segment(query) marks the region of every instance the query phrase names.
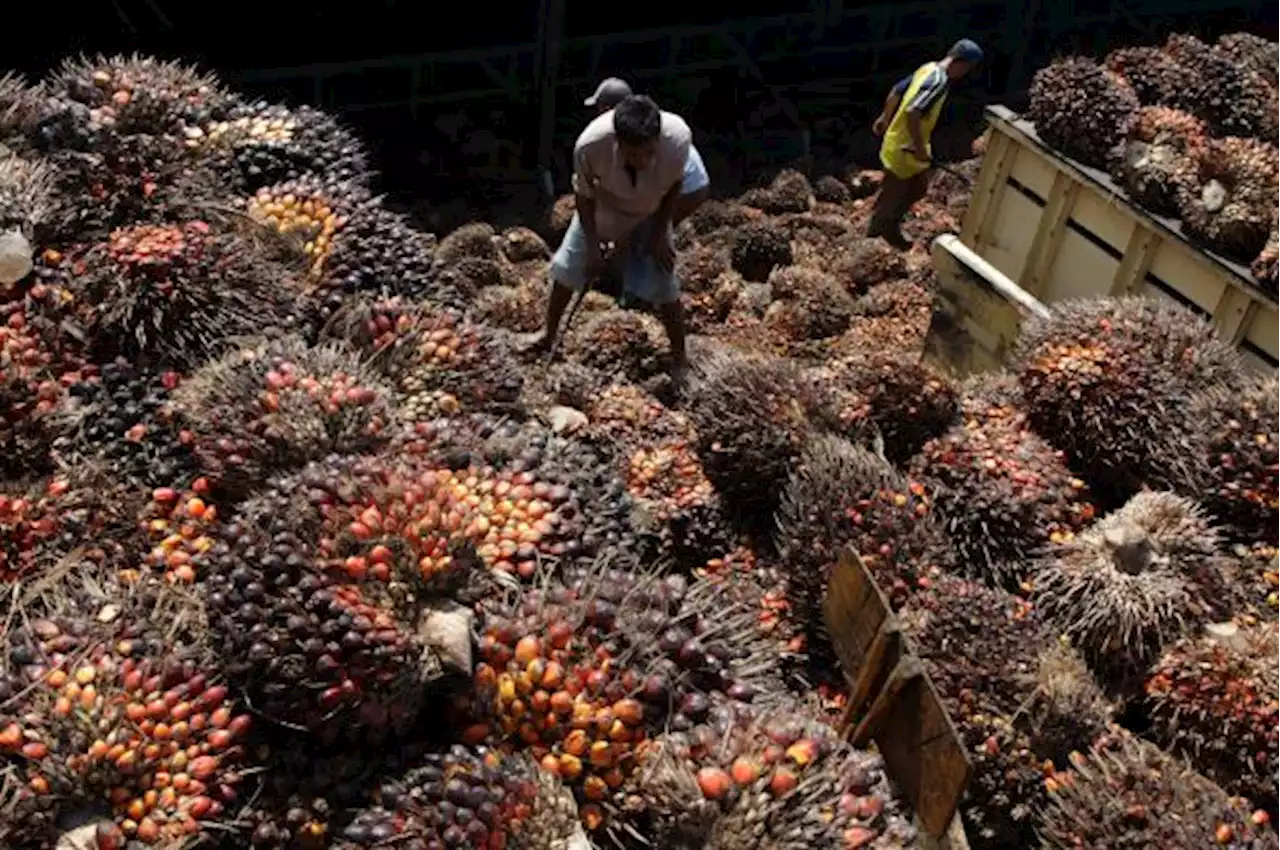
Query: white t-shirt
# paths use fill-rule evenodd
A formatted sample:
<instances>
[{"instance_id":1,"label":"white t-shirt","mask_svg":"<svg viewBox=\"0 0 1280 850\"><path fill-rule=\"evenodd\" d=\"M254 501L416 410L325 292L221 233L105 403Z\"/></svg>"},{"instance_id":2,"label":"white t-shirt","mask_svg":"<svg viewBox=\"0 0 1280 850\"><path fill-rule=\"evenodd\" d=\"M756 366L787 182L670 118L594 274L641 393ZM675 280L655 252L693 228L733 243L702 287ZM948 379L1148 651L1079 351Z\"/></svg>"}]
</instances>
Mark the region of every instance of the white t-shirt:
<instances>
[{"instance_id":1,"label":"white t-shirt","mask_svg":"<svg viewBox=\"0 0 1280 850\"><path fill-rule=\"evenodd\" d=\"M692 137L686 121L672 113L661 111L661 134L656 154L651 163L632 180L618 146L613 124L613 112L609 111L595 118L579 136L574 149L574 191L596 201L596 223L599 236L604 241L618 240L628 234L637 224L657 211L663 198L673 185L682 183Z\"/></svg>"}]
</instances>

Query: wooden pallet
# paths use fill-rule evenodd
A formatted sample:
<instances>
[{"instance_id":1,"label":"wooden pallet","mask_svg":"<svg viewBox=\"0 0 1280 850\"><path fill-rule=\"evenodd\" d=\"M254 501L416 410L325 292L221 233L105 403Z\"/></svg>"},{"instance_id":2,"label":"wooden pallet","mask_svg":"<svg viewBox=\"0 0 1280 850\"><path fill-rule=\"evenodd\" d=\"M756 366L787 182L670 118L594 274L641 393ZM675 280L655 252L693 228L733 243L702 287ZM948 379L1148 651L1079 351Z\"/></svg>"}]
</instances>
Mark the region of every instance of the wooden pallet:
<instances>
[{"instance_id":1,"label":"wooden pallet","mask_svg":"<svg viewBox=\"0 0 1280 850\"><path fill-rule=\"evenodd\" d=\"M832 574L824 604L824 616L832 642L850 683L850 699L840 727L853 745L861 747L873 742L885 760L887 774L913 809L920 832L939 850L967 850L968 846L957 810L971 770L964 746L918 657L914 653L886 598L856 552L847 548Z\"/></svg>"},{"instance_id":2,"label":"wooden pallet","mask_svg":"<svg viewBox=\"0 0 1280 850\"><path fill-rule=\"evenodd\" d=\"M1208 318L1223 337L1238 345L1247 361L1259 369L1276 369L1280 336L1276 299L1256 286L1247 267L1190 244L1177 221L1154 215L1131 202L1108 175L1062 156L1040 140L1033 125L1000 105L986 109L989 128L987 149L959 235L962 242L1030 295L1049 306L1066 298L1140 294L1177 301Z\"/></svg>"}]
</instances>

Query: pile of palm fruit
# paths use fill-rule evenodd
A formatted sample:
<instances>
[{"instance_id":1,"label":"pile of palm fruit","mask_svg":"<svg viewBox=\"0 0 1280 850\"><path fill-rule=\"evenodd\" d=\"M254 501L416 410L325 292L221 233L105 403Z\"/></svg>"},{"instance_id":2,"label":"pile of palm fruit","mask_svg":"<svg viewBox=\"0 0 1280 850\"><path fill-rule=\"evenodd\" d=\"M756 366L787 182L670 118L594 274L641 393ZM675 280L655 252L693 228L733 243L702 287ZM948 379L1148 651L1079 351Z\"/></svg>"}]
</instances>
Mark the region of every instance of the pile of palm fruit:
<instances>
[{"instance_id":1,"label":"pile of palm fruit","mask_svg":"<svg viewBox=\"0 0 1280 850\"><path fill-rule=\"evenodd\" d=\"M941 174L905 225L909 252L864 237L878 174L785 170L734 200L709 201L676 229L693 370L672 383L661 324L597 291L585 297L554 362L526 355L519 334L539 328L547 306L547 262L574 209L569 196L545 220L500 232L479 220L437 239L382 205L365 146L331 114L246 99L195 69L140 57L70 61L39 82L0 78L0 623L0 845L18 850L210 847L291 850L688 848L915 848L926 842L881 754L842 741L835 722L849 689L821 611L828 578L845 548L857 551L885 592L952 719L974 769L960 811L974 847L1276 847L1277 381L1248 376L1230 348L1186 310L1131 298L1064 305L1026 329L1004 373L961 382L922 357L934 290L928 239L956 228L969 200L963 182ZM1187 39L1041 75L1040 104L1066 81L1112 109L1092 144L1161 150L1123 160L1150 197L1199 206L1202 232L1257 241L1250 195L1209 210L1205 197L1237 185L1261 193L1255 151L1275 138L1245 95L1275 64L1242 36L1210 48ZM1187 65L1231 78L1240 96L1197 108Z\"/></svg>"},{"instance_id":2,"label":"pile of palm fruit","mask_svg":"<svg viewBox=\"0 0 1280 850\"><path fill-rule=\"evenodd\" d=\"M1172 34L1162 46L1127 47L1115 50L1099 62L1083 57L1070 57L1039 70L1031 84L1028 117L1045 143L1087 166L1110 172L1132 201L1159 215L1181 220L1182 233L1204 247L1251 268L1257 285L1273 298L1277 295L1276 251L1278 164L1277 45L1252 34L1232 33L1209 45L1192 35Z\"/></svg>"}]
</instances>

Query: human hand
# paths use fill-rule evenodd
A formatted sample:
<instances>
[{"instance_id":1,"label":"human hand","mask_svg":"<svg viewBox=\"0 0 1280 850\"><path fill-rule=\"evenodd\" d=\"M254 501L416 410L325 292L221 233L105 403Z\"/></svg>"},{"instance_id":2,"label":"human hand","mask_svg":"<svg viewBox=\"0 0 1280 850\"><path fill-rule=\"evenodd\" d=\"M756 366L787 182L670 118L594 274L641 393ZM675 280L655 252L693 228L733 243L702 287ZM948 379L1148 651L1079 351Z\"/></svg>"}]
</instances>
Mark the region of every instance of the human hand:
<instances>
[{"instance_id":1,"label":"human hand","mask_svg":"<svg viewBox=\"0 0 1280 850\"><path fill-rule=\"evenodd\" d=\"M923 162L930 163L931 159L927 151L921 151L912 145L904 145L901 150L906 153Z\"/></svg>"}]
</instances>

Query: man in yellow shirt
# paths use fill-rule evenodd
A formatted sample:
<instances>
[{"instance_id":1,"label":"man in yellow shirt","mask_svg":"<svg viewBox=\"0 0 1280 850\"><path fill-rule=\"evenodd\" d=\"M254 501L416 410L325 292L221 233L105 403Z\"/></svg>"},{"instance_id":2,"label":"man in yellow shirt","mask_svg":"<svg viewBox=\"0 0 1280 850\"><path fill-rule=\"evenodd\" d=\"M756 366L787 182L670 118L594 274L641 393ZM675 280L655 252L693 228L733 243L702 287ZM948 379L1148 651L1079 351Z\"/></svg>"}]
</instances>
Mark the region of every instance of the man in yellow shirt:
<instances>
[{"instance_id":1,"label":"man in yellow shirt","mask_svg":"<svg viewBox=\"0 0 1280 850\"><path fill-rule=\"evenodd\" d=\"M984 57L981 48L968 38L955 43L942 60L925 64L895 86L886 100L883 111L873 124L873 133L883 136L880 157L884 170L883 184L877 196L867 236L880 236L896 247L905 250L911 245L901 232L901 223L913 204L925 196L932 162L930 140L951 84L969 72Z\"/></svg>"}]
</instances>

